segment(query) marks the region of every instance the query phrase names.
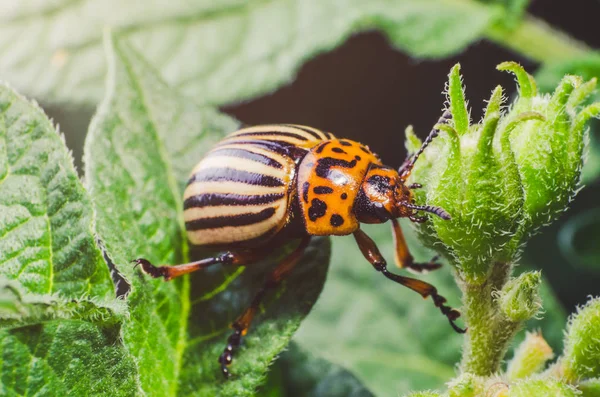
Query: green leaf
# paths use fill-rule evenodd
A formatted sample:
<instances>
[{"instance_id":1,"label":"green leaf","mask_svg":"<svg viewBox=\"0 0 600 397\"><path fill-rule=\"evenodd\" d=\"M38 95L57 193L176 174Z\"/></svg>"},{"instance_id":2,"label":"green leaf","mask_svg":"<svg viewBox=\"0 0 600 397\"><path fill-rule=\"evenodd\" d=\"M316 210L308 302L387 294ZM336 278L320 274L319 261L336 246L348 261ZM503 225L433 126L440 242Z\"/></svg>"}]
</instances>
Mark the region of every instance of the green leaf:
<instances>
[{"instance_id":1,"label":"green leaf","mask_svg":"<svg viewBox=\"0 0 600 397\"><path fill-rule=\"evenodd\" d=\"M330 274L322 295L311 314L301 326L294 340L308 350L348 369L370 390L377 396L402 395L410 391L441 387L455 375L454 367L460 356L461 335L454 332L445 318L429 299L424 300L416 293L386 279L364 259L351 235L334 239ZM450 274L449 269L445 268L418 278L431 282L453 307L459 307L459 291ZM393 245L389 225L368 226L362 227L377 243L384 256L390 260L390 268L393 272ZM420 247L407 223L402 222L413 255L420 261L427 261L435 254ZM396 269L396 273L407 273Z\"/></svg>"},{"instance_id":2,"label":"green leaf","mask_svg":"<svg viewBox=\"0 0 600 397\"><path fill-rule=\"evenodd\" d=\"M268 365L287 344L291 336L318 296L325 278L329 252L328 239L316 239L290 278L264 303L265 313L259 313L231 367L234 377L224 382L217 360L230 333L228 325L247 305L262 283L265 273L274 265L273 258L264 263L238 269L212 268L195 275L172 281L152 280L128 263L132 258L143 257L157 264L176 264L188 260L187 241L183 224L182 192L191 168L219 138L237 128L237 122L211 109L201 109L162 82L155 71L120 36L113 39L107 35L106 45L110 65L106 97L91 125L85 149L86 179L97 209L97 230L119 272L132 287L127 297L132 318L123 325L123 343L135 357L139 367L141 387L144 392L157 395L250 395L264 380Z\"/></svg>"},{"instance_id":3,"label":"green leaf","mask_svg":"<svg viewBox=\"0 0 600 397\"><path fill-rule=\"evenodd\" d=\"M94 323L98 325L112 326L119 325L126 315L126 308L122 300L113 300L105 302L95 299L66 299L56 295L49 295L23 294L15 283L0 278L0 328L10 328L36 324L56 319L77 320L82 320Z\"/></svg>"},{"instance_id":4,"label":"green leaf","mask_svg":"<svg viewBox=\"0 0 600 397\"><path fill-rule=\"evenodd\" d=\"M143 50L150 62L158 68L169 84L202 101L219 104L237 101L268 92L292 80L301 64L316 54L336 47L355 32L381 28L394 45L417 57L441 57L454 54L481 37L483 32L500 13L497 7L484 5L472 0L379 0L366 2L359 0L296 0L205 2L125 2L114 0L58 0L44 5L32 0L5 0L0 13L0 75L29 94L45 100L96 103L102 96L102 83L106 67L102 55L102 28L109 25Z\"/></svg>"},{"instance_id":5,"label":"green leaf","mask_svg":"<svg viewBox=\"0 0 600 397\"><path fill-rule=\"evenodd\" d=\"M305 350L296 343L292 342L287 350L279 357L269 375L270 384L271 388L263 388L258 392L261 396L269 392L274 396L320 397L370 397L374 395L350 372ZM273 380L274 376L278 376L278 384Z\"/></svg>"},{"instance_id":6,"label":"green leaf","mask_svg":"<svg viewBox=\"0 0 600 397\"><path fill-rule=\"evenodd\" d=\"M64 296L78 298L85 295L101 298L111 297L114 292L108 269L96 244L92 230L92 212L89 198L74 169L71 158L61 138L53 126L36 104L31 103L4 85L0 85L0 275L17 282L27 292L42 294L51 294L59 292Z\"/></svg>"},{"instance_id":7,"label":"green leaf","mask_svg":"<svg viewBox=\"0 0 600 397\"><path fill-rule=\"evenodd\" d=\"M505 12L502 18L498 20L498 23L507 28L512 29L518 25L522 18L531 0L479 0L480 2L488 4L496 4L502 7L505 11Z\"/></svg>"},{"instance_id":8,"label":"green leaf","mask_svg":"<svg viewBox=\"0 0 600 397\"><path fill-rule=\"evenodd\" d=\"M114 300L114 289L108 269L96 244L92 228L92 211L88 195L79 181L68 152L56 130L38 107L2 84L0 91L0 325L0 335L0 394L9 396L32 395L58 396L71 395L135 395L138 388L134 361L120 342L120 322L126 314L122 302Z\"/></svg>"},{"instance_id":9,"label":"green leaf","mask_svg":"<svg viewBox=\"0 0 600 397\"><path fill-rule=\"evenodd\" d=\"M68 395L77 396L90 395L133 396L138 394L138 385L134 360L121 345L118 325L102 326L79 320L61 320L9 330L0 331L0 395L7 396L42 395L59 397Z\"/></svg>"}]
</instances>

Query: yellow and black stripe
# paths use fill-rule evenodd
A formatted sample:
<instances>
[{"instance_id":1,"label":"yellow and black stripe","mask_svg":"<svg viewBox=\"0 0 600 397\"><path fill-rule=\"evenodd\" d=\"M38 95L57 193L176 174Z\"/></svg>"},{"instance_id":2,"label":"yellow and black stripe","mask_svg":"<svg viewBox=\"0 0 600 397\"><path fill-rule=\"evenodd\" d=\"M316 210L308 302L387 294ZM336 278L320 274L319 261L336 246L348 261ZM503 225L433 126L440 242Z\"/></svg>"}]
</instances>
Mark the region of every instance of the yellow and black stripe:
<instances>
[{"instance_id":1,"label":"yellow and black stripe","mask_svg":"<svg viewBox=\"0 0 600 397\"><path fill-rule=\"evenodd\" d=\"M334 135L309 127L283 124L281 125L264 125L241 129L229 135L213 148L197 165L193 171L184 194L184 218L190 241L197 245L216 245L238 243L272 236L284 226L287 220L290 200L289 196L293 190L297 165L310 149L322 141L332 139Z\"/></svg>"}]
</instances>

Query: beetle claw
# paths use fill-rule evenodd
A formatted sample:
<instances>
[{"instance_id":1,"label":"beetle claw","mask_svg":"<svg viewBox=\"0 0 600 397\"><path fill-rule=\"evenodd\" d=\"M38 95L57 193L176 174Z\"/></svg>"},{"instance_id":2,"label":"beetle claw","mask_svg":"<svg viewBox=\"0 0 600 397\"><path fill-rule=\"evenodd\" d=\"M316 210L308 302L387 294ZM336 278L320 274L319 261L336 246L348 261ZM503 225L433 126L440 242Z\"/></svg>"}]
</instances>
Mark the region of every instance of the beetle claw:
<instances>
[{"instance_id":1,"label":"beetle claw","mask_svg":"<svg viewBox=\"0 0 600 397\"><path fill-rule=\"evenodd\" d=\"M131 261L131 263L135 263L134 268L141 266L143 272L149 275L154 278L164 277L165 279L167 276L167 267L157 267L151 264L148 260L142 258L138 258Z\"/></svg>"}]
</instances>

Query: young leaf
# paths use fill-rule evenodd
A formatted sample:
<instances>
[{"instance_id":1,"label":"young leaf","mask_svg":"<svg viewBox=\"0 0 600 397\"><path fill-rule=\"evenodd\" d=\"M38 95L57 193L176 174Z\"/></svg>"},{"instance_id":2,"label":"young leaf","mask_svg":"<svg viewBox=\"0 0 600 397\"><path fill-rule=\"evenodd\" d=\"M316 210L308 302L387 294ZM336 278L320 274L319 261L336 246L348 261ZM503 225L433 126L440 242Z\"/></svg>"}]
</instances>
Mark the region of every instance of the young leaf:
<instances>
[{"instance_id":1,"label":"young leaf","mask_svg":"<svg viewBox=\"0 0 600 397\"><path fill-rule=\"evenodd\" d=\"M108 269L96 244L92 230L92 212L89 198L74 169L71 158L58 133L40 109L5 85L0 85L0 275L17 282L27 292L42 294L51 294L59 292L64 296L78 298L85 294L100 298L111 298L114 290Z\"/></svg>"},{"instance_id":2,"label":"young leaf","mask_svg":"<svg viewBox=\"0 0 600 397\"><path fill-rule=\"evenodd\" d=\"M285 346L319 294L325 277L329 252L327 239L314 241L290 278L265 301L266 314L259 313L235 358L232 370L234 377L228 381L223 380L217 360L230 333L228 325L249 303L269 268L259 264L232 270L217 267L193 276L191 286L187 276L170 282L151 279L128 263L132 258L143 257L157 264L178 264L188 259L187 242L183 225L182 193L189 171L223 134L238 128L235 121L210 109L201 109L163 83L153 69L123 39L107 37L106 42L110 68L106 98L92 123L85 149L86 177L98 212L97 229L113 262L132 287L127 297L132 317L123 326L123 340L138 362L142 390L162 395L189 394L206 395L250 395L264 379L268 365Z\"/></svg>"},{"instance_id":3,"label":"young leaf","mask_svg":"<svg viewBox=\"0 0 600 397\"><path fill-rule=\"evenodd\" d=\"M201 101L221 104L236 101L267 92L291 80L302 63L316 54L333 48L357 31L380 29L388 36L394 45L417 57L439 57L454 54L481 37L482 33L500 13L498 8L484 5L474 0L448 2L440 0L380 0L367 2L359 0L290 0L235 2L124 2L116 0L56 1L44 6L30 0L4 0L0 11L0 74L27 93L46 100L96 103L102 96L102 81L106 68L102 55L102 28L108 25L129 39L139 48L143 48L151 64L156 65L169 83Z\"/></svg>"}]
</instances>

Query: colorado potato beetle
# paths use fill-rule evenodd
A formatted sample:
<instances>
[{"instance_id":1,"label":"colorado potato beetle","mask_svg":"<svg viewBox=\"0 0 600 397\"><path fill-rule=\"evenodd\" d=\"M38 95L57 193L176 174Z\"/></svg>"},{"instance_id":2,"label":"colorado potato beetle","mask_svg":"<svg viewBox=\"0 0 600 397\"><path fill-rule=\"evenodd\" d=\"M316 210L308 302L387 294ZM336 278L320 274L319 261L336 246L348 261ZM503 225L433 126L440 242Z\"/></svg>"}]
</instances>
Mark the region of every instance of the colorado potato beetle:
<instances>
[{"instance_id":1,"label":"colorado potato beetle","mask_svg":"<svg viewBox=\"0 0 600 397\"><path fill-rule=\"evenodd\" d=\"M461 314L443 303L447 301L428 283L389 272L385 260L372 239L360 229L360 223L382 223L390 221L395 242L395 260L398 267L420 272L440 268L433 258L429 263L415 263L409 251L397 218L406 217L415 222L424 222L427 218L417 215L417 211L425 211L450 220L450 215L439 207L415 205L411 191L421 185L407 185L406 181L418 157L440 131L433 129L419 151L408 158L398 170L385 166L368 147L352 140L336 138L333 134L302 125L276 124L244 128L227 136L208 152L193 170L184 194L184 218L189 240L194 244L215 249L216 256L177 266L155 266L142 258L134 260L149 275L167 280L217 264L241 266L252 264L270 254L273 245L293 240L299 241L297 248L274 268L248 307L232 325L233 332L219 360L223 374L228 378L233 355L247 331L265 293L279 284L295 267L312 236L353 235L364 257L384 276L417 292L425 298L431 296L434 303L448 319L457 332L466 332L453 323ZM446 111L438 123L447 123L451 115Z\"/></svg>"}]
</instances>

